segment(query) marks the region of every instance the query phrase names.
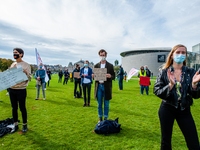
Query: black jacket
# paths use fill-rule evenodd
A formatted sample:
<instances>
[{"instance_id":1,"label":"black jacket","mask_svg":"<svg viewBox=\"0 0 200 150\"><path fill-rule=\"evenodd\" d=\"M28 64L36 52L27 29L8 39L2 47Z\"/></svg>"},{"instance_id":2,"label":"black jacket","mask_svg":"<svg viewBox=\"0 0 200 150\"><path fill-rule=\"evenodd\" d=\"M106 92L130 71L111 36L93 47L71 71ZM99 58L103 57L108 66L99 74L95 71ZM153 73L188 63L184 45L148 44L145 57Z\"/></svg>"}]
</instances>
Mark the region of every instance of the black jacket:
<instances>
[{"instance_id":1,"label":"black jacket","mask_svg":"<svg viewBox=\"0 0 200 150\"><path fill-rule=\"evenodd\" d=\"M164 100L162 101L177 108L178 108L178 96L176 92L176 87L175 84L171 91L169 89L169 81L167 76L167 72L169 68L172 72L174 68L170 67L166 69L161 70L158 75L154 86L154 94L160 98ZM193 90L192 85L192 79L196 72L193 68L189 68L189 67L184 66L182 67L183 77L184 75L183 81L181 85L182 85L183 92L181 98L181 110L183 110L193 104L193 99L191 98L196 98L194 99L200 98L200 83L198 82L196 90Z\"/></svg>"},{"instance_id":2,"label":"black jacket","mask_svg":"<svg viewBox=\"0 0 200 150\"><path fill-rule=\"evenodd\" d=\"M146 75L147 77L151 77L151 71L148 69L146 69Z\"/></svg>"}]
</instances>

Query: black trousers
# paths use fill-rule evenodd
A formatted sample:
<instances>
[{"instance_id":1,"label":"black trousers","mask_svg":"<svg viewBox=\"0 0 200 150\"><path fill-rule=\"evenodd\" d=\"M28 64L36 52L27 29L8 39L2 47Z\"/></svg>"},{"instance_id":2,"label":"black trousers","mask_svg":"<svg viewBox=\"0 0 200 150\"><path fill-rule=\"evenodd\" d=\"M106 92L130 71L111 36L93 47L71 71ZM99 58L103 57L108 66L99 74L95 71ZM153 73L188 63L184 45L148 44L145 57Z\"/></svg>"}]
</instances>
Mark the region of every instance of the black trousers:
<instances>
[{"instance_id":1,"label":"black trousers","mask_svg":"<svg viewBox=\"0 0 200 150\"><path fill-rule=\"evenodd\" d=\"M79 84L79 90L81 97L82 95L82 90L81 85L81 81L75 81L74 84L75 82L74 92L74 96L76 96L77 84Z\"/></svg>"},{"instance_id":2,"label":"black trousers","mask_svg":"<svg viewBox=\"0 0 200 150\"><path fill-rule=\"evenodd\" d=\"M161 136L162 134L161 141L161 150L171 150L171 143L172 131L175 118L184 136L189 150L199 150L199 141L196 128L192 115L190 111L190 107L182 111L178 107L177 109L173 106L170 105L163 102L162 101L159 111L159 116L161 127Z\"/></svg>"},{"instance_id":3,"label":"black trousers","mask_svg":"<svg viewBox=\"0 0 200 150\"><path fill-rule=\"evenodd\" d=\"M26 101L26 98L27 94L26 89L9 89L9 94L11 102L12 109L12 113L14 121L15 122L19 121L18 120L18 104L19 102L19 107L22 114L23 123L27 123L27 116L26 103L25 105Z\"/></svg>"},{"instance_id":4,"label":"black trousers","mask_svg":"<svg viewBox=\"0 0 200 150\"><path fill-rule=\"evenodd\" d=\"M64 78L63 86L66 82L67 85L68 79L69 78Z\"/></svg>"},{"instance_id":5,"label":"black trousers","mask_svg":"<svg viewBox=\"0 0 200 150\"><path fill-rule=\"evenodd\" d=\"M90 97L91 87L91 83L87 83L87 84L84 83L82 84L83 88L84 100L84 104L86 104L86 90L87 88L88 100L88 104L90 104Z\"/></svg>"}]
</instances>

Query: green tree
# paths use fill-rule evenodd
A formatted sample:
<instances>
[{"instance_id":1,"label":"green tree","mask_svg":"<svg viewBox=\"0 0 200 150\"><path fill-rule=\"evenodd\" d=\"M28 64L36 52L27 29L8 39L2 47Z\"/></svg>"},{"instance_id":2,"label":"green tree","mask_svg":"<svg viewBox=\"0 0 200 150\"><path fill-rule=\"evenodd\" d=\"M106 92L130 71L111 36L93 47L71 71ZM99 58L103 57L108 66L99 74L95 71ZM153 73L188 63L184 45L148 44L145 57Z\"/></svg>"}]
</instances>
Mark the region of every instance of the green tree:
<instances>
[{"instance_id":1,"label":"green tree","mask_svg":"<svg viewBox=\"0 0 200 150\"><path fill-rule=\"evenodd\" d=\"M115 60L114 63L116 67L119 63L118 60Z\"/></svg>"}]
</instances>

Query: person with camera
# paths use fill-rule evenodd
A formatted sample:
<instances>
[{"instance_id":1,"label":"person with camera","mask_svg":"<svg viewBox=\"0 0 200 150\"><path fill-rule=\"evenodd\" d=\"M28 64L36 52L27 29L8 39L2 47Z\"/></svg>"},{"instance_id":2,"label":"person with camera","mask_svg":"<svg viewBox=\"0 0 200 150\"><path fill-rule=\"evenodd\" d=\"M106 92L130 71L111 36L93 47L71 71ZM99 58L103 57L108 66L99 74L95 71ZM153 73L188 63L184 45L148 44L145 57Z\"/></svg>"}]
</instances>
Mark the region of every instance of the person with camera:
<instances>
[{"instance_id":1,"label":"person with camera","mask_svg":"<svg viewBox=\"0 0 200 150\"><path fill-rule=\"evenodd\" d=\"M39 65L39 69L36 71L35 76L36 81L37 80L36 84L37 90L37 98L34 100L39 100L40 88L40 86L42 86L43 98L44 101L45 99L45 77L46 73L44 69L43 70L43 65L41 62Z\"/></svg>"}]
</instances>

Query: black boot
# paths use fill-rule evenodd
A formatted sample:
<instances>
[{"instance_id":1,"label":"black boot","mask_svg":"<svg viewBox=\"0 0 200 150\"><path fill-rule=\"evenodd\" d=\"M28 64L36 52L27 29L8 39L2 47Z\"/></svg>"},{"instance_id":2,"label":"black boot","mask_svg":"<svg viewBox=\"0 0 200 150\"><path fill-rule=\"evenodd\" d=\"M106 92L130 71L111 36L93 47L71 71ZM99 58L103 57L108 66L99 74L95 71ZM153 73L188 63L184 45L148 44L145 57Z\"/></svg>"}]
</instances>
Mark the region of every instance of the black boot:
<instances>
[{"instance_id":1,"label":"black boot","mask_svg":"<svg viewBox=\"0 0 200 150\"><path fill-rule=\"evenodd\" d=\"M11 132L11 134L15 132L19 129L17 124L11 131L10 134Z\"/></svg>"},{"instance_id":2,"label":"black boot","mask_svg":"<svg viewBox=\"0 0 200 150\"><path fill-rule=\"evenodd\" d=\"M23 125L22 133L23 132L24 133L28 131L27 127L27 123L26 125Z\"/></svg>"}]
</instances>

